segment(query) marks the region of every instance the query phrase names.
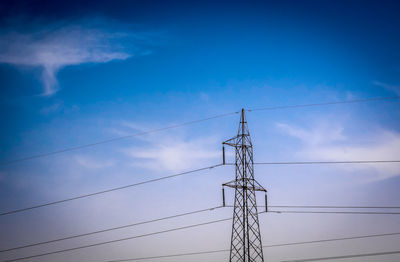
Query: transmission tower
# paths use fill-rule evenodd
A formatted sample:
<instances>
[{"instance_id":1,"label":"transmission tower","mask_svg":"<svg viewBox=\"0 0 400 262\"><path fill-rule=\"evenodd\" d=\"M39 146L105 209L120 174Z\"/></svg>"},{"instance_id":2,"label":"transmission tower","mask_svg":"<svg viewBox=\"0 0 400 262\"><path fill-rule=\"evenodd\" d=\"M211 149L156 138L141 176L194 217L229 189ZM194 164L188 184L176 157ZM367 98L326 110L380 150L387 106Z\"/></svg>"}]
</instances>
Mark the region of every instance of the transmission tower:
<instances>
[{"instance_id":1,"label":"transmission tower","mask_svg":"<svg viewBox=\"0 0 400 262\"><path fill-rule=\"evenodd\" d=\"M230 257L230 262L262 262L264 261L256 201L256 191L260 191L265 192L265 200L267 203L267 190L262 187L254 178L253 153L253 148L245 115L245 110L242 108L239 127L237 136L223 142L223 164L225 164L225 145L231 146L235 148L235 180L229 182L222 185L223 197L223 204L225 207L225 200L224 187L230 187L235 189L232 232L231 238Z\"/></svg>"}]
</instances>

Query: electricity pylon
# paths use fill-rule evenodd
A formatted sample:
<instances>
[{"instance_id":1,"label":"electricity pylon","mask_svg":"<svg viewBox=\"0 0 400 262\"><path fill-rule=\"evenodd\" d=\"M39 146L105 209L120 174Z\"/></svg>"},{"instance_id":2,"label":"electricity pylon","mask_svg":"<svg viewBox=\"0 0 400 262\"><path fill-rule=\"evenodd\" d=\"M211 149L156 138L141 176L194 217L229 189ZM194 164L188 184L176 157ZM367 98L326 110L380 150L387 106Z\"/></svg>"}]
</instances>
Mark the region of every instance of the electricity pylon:
<instances>
[{"instance_id":1,"label":"electricity pylon","mask_svg":"<svg viewBox=\"0 0 400 262\"><path fill-rule=\"evenodd\" d=\"M223 164L225 164L225 150L224 145L228 145L235 148L235 180L229 182L222 185L223 195L223 204L225 207L225 202L224 187L230 187L235 189L235 193L231 241L230 254L230 262L262 262L264 261L256 201L256 191L260 191L265 192L265 198L267 203L266 191L254 178L253 153L253 148L245 115L245 110L242 108L238 133L235 137L223 142Z\"/></svg>"}]
</instances>

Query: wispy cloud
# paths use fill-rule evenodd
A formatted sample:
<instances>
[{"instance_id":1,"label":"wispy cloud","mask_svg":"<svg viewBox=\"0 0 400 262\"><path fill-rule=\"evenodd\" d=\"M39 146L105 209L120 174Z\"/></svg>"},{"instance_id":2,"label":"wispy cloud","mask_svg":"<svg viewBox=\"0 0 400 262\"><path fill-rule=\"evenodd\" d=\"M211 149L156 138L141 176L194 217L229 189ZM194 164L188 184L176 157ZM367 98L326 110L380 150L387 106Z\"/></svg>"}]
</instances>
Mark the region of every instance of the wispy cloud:
<instances>
[{"instance_id":1,"label":"wispy cloud","mask_svg":"<svg viewBox=\"0 0 400 262\"><path fill-rule=\"evenodd\" d=\"M362 139L370 142L360 144L356 142L359 135L344 135L344 126L336 124L327 124L323 127L319 126L309 129L280 123L276 126L287 135L297 138L301 143L301 147L294 155L300 159L322 161L340 161L363 160L395 160L400 154L400 133L393 132L388 130L381 130L372 134L368 135L367 139ZM340 167L349 170L372 170L376 179L383 179L395 176L400 175L400 167L396 164L364 164L362 165L348 165Z\"/></svg>"},{"instance_id":2,"label":"wispy cloud","mask_svg":"<svg viewBox=\"0 0 400 262\"><path fill-rule=\"evenodd\" d=\"M97 159L92 157L81 155L76 155L75 158L76 162L81 166L85 168L92 169L98 169L110 167L114 166L115 162L111 160Z\"/></svg>"},{"instance_id":3,"label":"wispy cloud","mask_svg":"<svg viewBox=\"0 0 400 262\"><path fill-rule=\"evenodd\" d=\"M42 69L41 78L44 88L43 95L50 95L55 93L58 89L57 72L64 67L86 63L105 63L114 60L124 60L135 55L148 54L149 50L144 49L142 44L146 42L147 36L143 33L136 32L129 26L104 18L94 18L72 21L66 21L54 23L37 23L20 30L18 25L11 25L4 29L0 30L0 63L4 63L19 66L24 66L39 67Z\"/></svg>"},{"instance_id":4,"label":"wispy cloud","mask_svg":"<svg viewBox=\"0 0 400 262\"><path fill-rule=\"evenodd\" d=\"M44 115L50 115L50 114L59 112L66 113L75 112L79 111L79 107L77 105L73 105L69 107L65 105L63 101L56 101L55 103L45 107L40 110L40 113Z\"/></svg>"},{"instance_id":5,"label":"wispy cloud","mask_svg":"<svg viewBox=\"0 0 400 262\"><path fill-rule=\"evenodd\" d=\"M335 126L321 125L316 128L310 130L292 126L288 124L278 123L277 126L279 128L287 134L291 136L299 139L309 146L317 146L327 144L338 141L342 141L347 138L343 135L343 126Z\"/></svg>"},{"instance_id":6,"label":"wispy cloud","mask_svg":"<svg viewBox=\"0 0 400 262\"><path fill-rule=\"evenodd\" d=\"M374 81L373 83L374 85L382 87L389 91L393 92L400 96L400 86L392 85L385 83L380 82L378 81Z\"/></svg>"},{"instance_id":7,"label":"wispy cloud","mask_svg":"<svg viewBox=\"0 0 400 262\"><path fill-rule=\"evenodd\" d=\"M208 165L215 163L219 160L221 153L219 150L214 150L215 145L219 145L219 141L212 137L197 139L184 139L183 136L169 133L169 135L163 135L157 132L157 135L150 135L141 137L137 137L145 144L142 146L136 146L123 149L123 152L132 159L132 164L139 167L157 171L164 170L174 172L178 172L186 169ZM132 129L131 133L135 131L143 131L149 129L143 129L143 125L139 125L132 123L124 123L125 126Z\"/></svg>"}]
</instances>

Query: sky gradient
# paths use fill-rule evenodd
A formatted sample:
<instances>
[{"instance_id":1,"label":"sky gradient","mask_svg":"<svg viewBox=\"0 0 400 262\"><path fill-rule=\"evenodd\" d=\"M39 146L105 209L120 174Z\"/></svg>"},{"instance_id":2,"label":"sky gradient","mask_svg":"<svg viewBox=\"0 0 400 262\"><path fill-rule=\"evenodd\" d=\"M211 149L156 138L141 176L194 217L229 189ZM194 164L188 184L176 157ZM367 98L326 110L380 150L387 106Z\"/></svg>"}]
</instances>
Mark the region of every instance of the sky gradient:
<instances>
[{"instance_id":1,"label":"sky gradient","mask_svg":"<svg viewBox=\"0 0 400 262\"><path fill-rule=\"evenodd\" d=\"M58 1L1 1L0 6L0 116L3 123L0 133L0 163L195 120L246 109L371 98L400 96L400 4L395 1L219 1ZM64 153L0 166L0 213L7 211L103 190L221 163L221 142L236 135L240 115L234 115ZM393 100L247 112L256 162L296 161L400 160L400 100ZM234 167L224 166L202 172L84 199L0 217L0 249L152 219L221 205L221 184L234 178ZM335 205L400 206L400 163L374 164L280 166L255 166L255 178L267 189L271 205ZM222 223L76 251L26 260L31 261L90 262L229 248L231 222ZM260 215L263 245L319 239L383 233L400 232L400 216L304 214L268 214ZM274 262L293 259L400 250L400 236L264 249L266 261ZM0 253L0 261L66 248L230 217L233 210L226 208L190 216L48 245ZM162 259L158 261L228 261L227 252L199 256ZM380 256L379 261L398 262L400 255ZM375 262L376 257L345 260ZM227 192L228 203L232 203L233 192ZM233 162L233 152L228 152L228 161ZM260 195L257 202L262 206L264 197Z\"/></svg>"}]
</instances>

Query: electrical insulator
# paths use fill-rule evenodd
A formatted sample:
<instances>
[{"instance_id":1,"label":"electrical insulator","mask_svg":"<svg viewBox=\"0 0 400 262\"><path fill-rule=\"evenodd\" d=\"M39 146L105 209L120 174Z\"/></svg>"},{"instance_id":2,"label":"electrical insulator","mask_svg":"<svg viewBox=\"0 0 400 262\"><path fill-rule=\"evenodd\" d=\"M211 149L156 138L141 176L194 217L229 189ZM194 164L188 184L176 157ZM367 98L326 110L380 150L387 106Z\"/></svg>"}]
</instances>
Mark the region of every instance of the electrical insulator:
<instances>
[{"instance_id":1,"label":"electrical insulator","mask_svg":"<svg viewBox=\"0 0 400 262\"><path fill-rule=\"evenodd\" d=\"M222 191L223 203L223 207L225 207L225 197L224 188L223 186Z\"/></svg>"},{"instance_id":2,"label":"electrical insulator","mask_svg":"<svg viewBox=\"0 0 400 262\"><path fill-rule=\"evenodd\" d=\"M225 149L223 145L222 149L223 159L223 165L225 165Z\"/></svg>"}]
</instances>

